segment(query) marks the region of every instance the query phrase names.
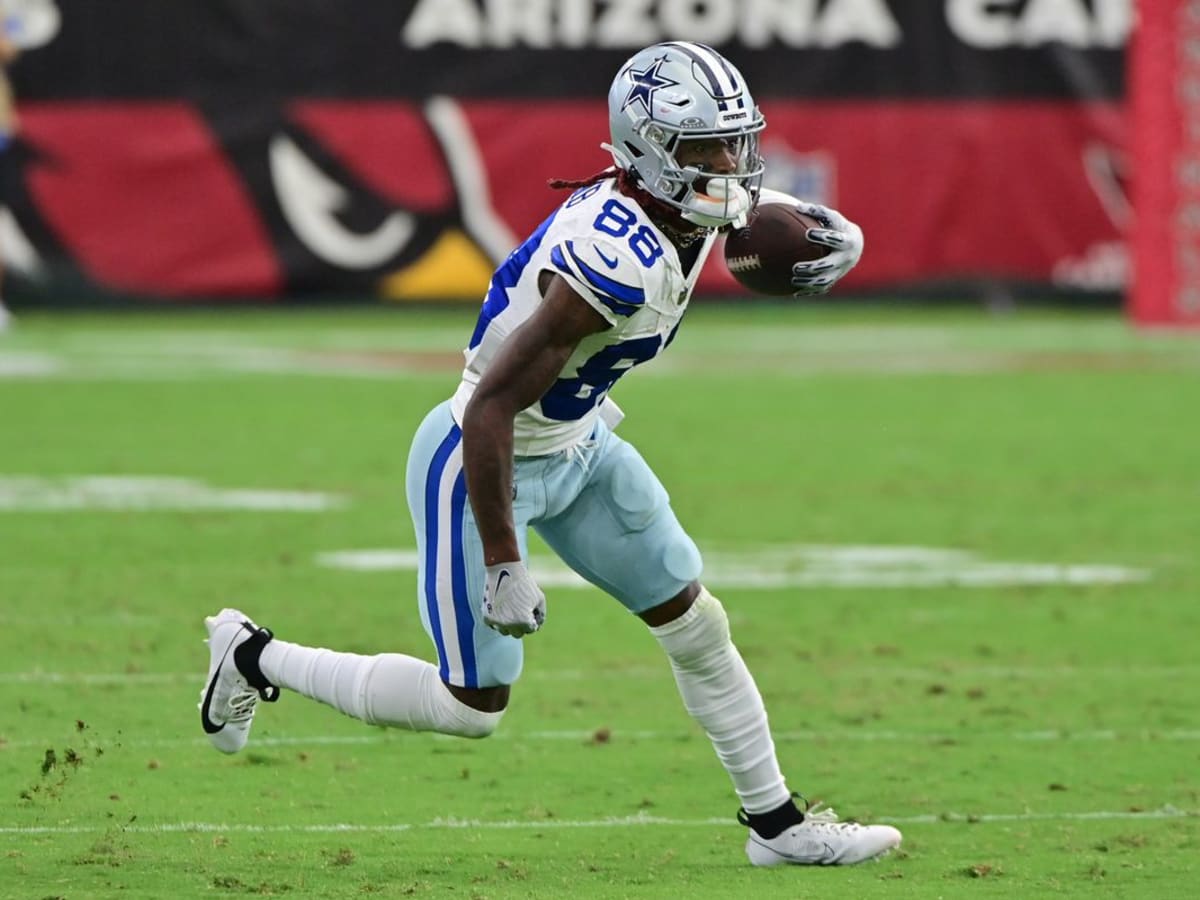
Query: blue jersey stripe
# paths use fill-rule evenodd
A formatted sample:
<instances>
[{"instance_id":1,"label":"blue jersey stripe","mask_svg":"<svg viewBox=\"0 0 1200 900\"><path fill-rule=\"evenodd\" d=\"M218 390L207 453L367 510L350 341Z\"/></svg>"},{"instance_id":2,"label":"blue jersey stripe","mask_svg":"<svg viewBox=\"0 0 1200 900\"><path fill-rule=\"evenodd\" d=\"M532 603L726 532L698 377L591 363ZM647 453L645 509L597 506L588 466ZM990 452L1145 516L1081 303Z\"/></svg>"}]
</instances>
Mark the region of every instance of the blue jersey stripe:
<instances>
[{"instance_id":1,"label":"blue jersey stripe","mask_svg":"<svg viewBox=\"0 0 1200 900\"><path fill-rule=\"evenodd\" d=\"M596 290L612 297L622 303L633 305L640 305L645 303L645 293L642 288L631 286L607 277L601 272L587 265L574 250L573 242L567 240L566 249L585 280Z\"/></svg>"},{"instance_id":2,"label":"blue jersey stripe","mask_svg":"<svg viewBox=\"0 0 1200 900\"><path fill-rule=\"evenodd\" d=\"M575 274L567 264L559 246L557 245L552 248L550 258L553 265L562 272L569 275L575 276Z\"/></svg>"},{"instance_id":3,"label":"blue jersey stripe","mask_svg":"<svg viewBox=\"0 0 1200 900\"><path fill-rule=\"evenodd\" d=\"M454 482L451 497L451 582L459 648L463 664L463 686L470 688L478 687L478 675L473 638L474 618L468 593L463 542L463 520L467 494L464 471L460 470Z\"/></svg>"},{"instance_id":4,"label":"blue jersey stripe","mask_svg":"<svg viewBox=\"0 0 1200 900\"><path fill-rule=\"evenodd\" d=\"M615 313L628 318L642 308L638 305L632 305L623 303L605 294L597 293L596 296L604 305Z\"/></svg>"},{"instance_id":5,"label":"blue jersey stripe","mask_svg":"<svg viewBox=\"0 0 1200 900\"><path fill-rule=\"evenodd\" d=\"M508 291L517 284L530 260L539 247L547 231L558 213L557 208L497 269L493 275L476 325L467 349L473 349L478 346L492 321L506 309L510 302Z\"/></svg>"},{"instance_id":6,"label":"blue jersey stripe","mask_svg":"<svg viewBox=\"0 0 1200 900\"><path fill-rule=\"evenodd\" d=\"M623 298L615 297L599 288L594 284L590 284L597 298L608 308L618 315L628 317L637 312L644 302L644 291L637 291L637 299L631 302ZM579 273L573 269L567 263L559 245L551 249L551 262L558 270L575 278L579 278ZM605 279L610 283L625 289L625 294L629 293L631 289L620 283ZM574 259L578 262L578 258L571 246L572 242L568 241L567 245ZM588 268L579 262L580 267Z\"/></svg>"},{"instance_id":7,"label":"blue jersey stripe","mask_svg":"<svg viewBox=\"0 0 1200 900\"><path fill-rule=\"evenodd\" d=\"M441 677L444 681L450 679L437 597L439 512L440 504L440 484L448 460L461 440L461 430L457 425L453 425L433 456L426 478L425 489L425 552L424 585L425 600L431 628L438 651Z\"/></svg>"}]
</instances>

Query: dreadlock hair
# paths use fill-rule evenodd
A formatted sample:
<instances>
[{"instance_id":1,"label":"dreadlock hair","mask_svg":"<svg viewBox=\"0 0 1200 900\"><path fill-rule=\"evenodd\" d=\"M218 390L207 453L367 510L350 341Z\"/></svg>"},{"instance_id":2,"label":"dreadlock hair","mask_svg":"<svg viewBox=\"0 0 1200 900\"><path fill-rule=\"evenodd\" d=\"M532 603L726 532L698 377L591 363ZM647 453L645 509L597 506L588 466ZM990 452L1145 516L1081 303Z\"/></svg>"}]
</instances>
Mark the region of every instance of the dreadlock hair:
<instances>
[{"instance_id":1,"label":"dreadlock hair","mask_svg":"<svg viewBox=\"0 0 1200 900\"><path fill-rule=\"evenodd\" d=\"M630 181L628 174L625 170L613 166L596 173L584 179L572 180L553 178L548 181L549 188L556 190L568 189L573 190L589 186L612 177L617 178L618 188L622 188L622 181Z\"/></svg>"},{"instance_id":2,"label":"dreadlock hair","mask_svg":"<svg viewBox=\"0 0 1200 900\"><path fill-rule=\"evenodd\" d=\"M621 193L632 198L652 216L660 226L682 242L691 242L707 230L682 219L677 209L653 196L642 187L636 175L620 167L612 166L583 179L571 180L554 178L548 181L549 188L557 190L574 190L590 186L610 178L615 178L617 188Z\"/></svg>"}]
</instances>

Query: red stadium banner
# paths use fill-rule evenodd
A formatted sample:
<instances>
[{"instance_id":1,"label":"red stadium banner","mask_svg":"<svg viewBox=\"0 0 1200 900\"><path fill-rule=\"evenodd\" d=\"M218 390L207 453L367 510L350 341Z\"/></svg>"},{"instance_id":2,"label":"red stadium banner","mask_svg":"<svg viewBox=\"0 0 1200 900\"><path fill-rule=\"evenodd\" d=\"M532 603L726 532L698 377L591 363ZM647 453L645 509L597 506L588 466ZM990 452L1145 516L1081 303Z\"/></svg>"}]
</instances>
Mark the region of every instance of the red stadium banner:
<instances>
[{"instance_id":1,"label":"red stadium banner","mask_svg":"<svg viewBox=\"0 0 1200 900\"><path fill-rule=\"evenodd\" d=\"M1050 284L1079 290L1114 289L1125 275L1119 228L1126 209L1120 170L1124 120L1118 105L1051 102L961 103L771 102L762 104L769 123L764 142L771 187L838 206L863 226L870 247L844 289L879 290L898 285L977 279ZM291 280L332 287L347 283L398 299L481 296L492 266L562 198L545 185L550 176L582 177L609 164L598 143L607 135L604 104L446 102L457 128L452 141L438 142L422 110L406 104L306 101L287 110L287 121L303 138L277 137L264 151L271 169L268 179L284 196L276 215L308 252L293 254L288 269ZM95 283L115 291L173 297L275 296L285 279L257 200L198 117L184 104L31 104L25 109L26 181L33 206L69 256ZM708 294L741 291L721 266L709 266L699 288ZM506 134L502 124L515 121L523 128ZM158 161L145 165L151 147Z\"/></svg>"},{"instance_id":2,"label":"red stadium banner","mask_svg":"<svg viewBox=\"0 0 1200 900\"><path fill-rule=\"evenodd\" d=\"M1129 306L1134 320L1141 325L1200 325L1200 0L1143 4L1132 52L1130 86L1136 225L1131 240L1136 276Z\"/></svg>"},{"instance_id":3,"label":"red stadium banner","mask_svg":"<svg viewBox=\"0 0 1200 900\"><path fill-rule=\"evenodd\" d=\"M282 299L308 295L480 300L493 267L562 199L547 187L549 177L582 178L608 165L605 92L618 66L641 45L675 37L714 43L741 67L766 115L767 186L840 208L864 226L868 250L842 292L990 286L1117 295L1128 282L1128 134L1138 134L1138 168L1159 173L1185 149L1180 100L1141 88L1139 102L1168 104L1147 114L1161 129L1130 129L1123 104L1123 49L1132 21L1132 0L1045 0L924 4L887 0L834 0L789 6L720 0L699 4L644 0L456 0L363 4L349 17L338 0L174 0L165 19L160 0L57 0L62 20L26 49L13 71L23 127L8 155L0 235L8 265L32 303L64 295L116 294L153 300ZM1148 318L1170 319L1191 303L1182 272L1196 248L1178 234L1138 230ZM704 295L743 293L721 266L712 265L699 286ZM1160 55L1176 85L1186 75L1179 45ZM1161 207L1184 196L1143 180L1143 195ZM1147 32L1170 9L1200 2L1146 4ZM1171 262L1155 268L1149 257L1173 246Z\"/></svg>"}]
</instances>

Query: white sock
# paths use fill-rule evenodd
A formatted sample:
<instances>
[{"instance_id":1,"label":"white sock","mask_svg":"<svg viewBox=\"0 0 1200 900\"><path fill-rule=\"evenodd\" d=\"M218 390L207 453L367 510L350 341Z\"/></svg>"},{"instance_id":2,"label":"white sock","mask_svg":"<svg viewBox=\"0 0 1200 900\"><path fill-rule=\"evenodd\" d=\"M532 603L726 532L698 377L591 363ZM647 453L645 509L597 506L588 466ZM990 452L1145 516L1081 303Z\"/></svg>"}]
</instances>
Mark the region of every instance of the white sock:
<instances>
[{"instance_id":1,"label":"white sock","mask_svg":"<svg viewBox=\"0 0 1200 900\"><path fill-rule=\"evenodd\" d=\"M704 588L686 614L665 625L649 629L668 654L681 697L690 715L704 728L746 811L751 814L770 812L791 798L777 761L763 701L752 677L730 637L728 619L719 601Z\"/></svg>"},{"instance_id":2,"label":"white sock","mask_svg":"<svg viewBox=\"0 0 1200 900\"><path fill-rule=\"evenodd\" d=\"M473 738L486 737L495 730L504 711L489 713L473 709L455 698L441 680L437 669L429 663L406 655L392 653L367 656L309 647L274 639L263 648L260 660L261 671L270 683L320 701L364 722L419 731L430 731Z\"/></svg>"}]
</instances>

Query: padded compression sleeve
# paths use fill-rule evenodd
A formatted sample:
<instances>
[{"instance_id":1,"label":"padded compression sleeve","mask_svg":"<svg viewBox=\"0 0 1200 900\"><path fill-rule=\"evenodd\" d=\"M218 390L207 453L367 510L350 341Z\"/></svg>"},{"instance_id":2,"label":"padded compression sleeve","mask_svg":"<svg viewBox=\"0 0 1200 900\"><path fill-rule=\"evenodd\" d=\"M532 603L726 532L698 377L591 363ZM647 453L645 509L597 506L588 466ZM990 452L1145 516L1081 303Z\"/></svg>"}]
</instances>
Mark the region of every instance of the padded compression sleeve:
<instances>
[{"instance_id":1,"label":"padded compression sleeve","mask_svg":"<svg viewBox=\"0 0 1200 900\"><path fill-rule=\"evenodd\" d=\"M320 701L364 722L416 731L430 731L472 738L486 737L495 730L504 712L486 713L468 706L454 697L440 679L437 668L429 663L406 655L391 653L368 656L303 646L275 639L264 647L260 660L263 673L271 683Z\"/></svg>"},{"instance_id":2,"label":"padded compression sleeve","mask_svg":"<svg viewBox=\"0 0 1200 900\"><path fill-rule=\"evenodd\" d=\"M778 765L762 698L752 677L730 637L728 619L720 602L704 587L690 609L678 619L650 630L669 656L679 691L690 715L704 728L746 811L752 815L771 811L789 800L790 795Z\"/></svg>"}]
</instances>

